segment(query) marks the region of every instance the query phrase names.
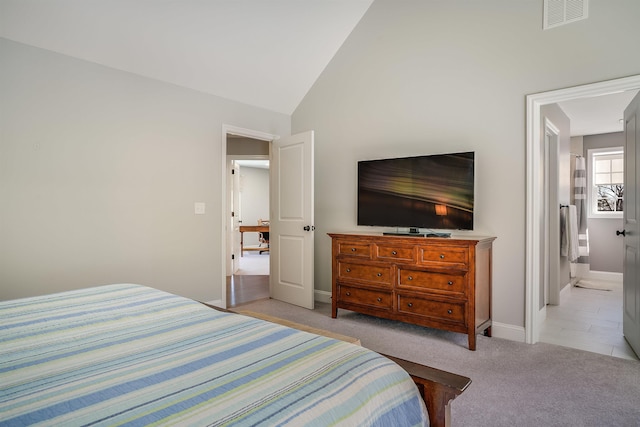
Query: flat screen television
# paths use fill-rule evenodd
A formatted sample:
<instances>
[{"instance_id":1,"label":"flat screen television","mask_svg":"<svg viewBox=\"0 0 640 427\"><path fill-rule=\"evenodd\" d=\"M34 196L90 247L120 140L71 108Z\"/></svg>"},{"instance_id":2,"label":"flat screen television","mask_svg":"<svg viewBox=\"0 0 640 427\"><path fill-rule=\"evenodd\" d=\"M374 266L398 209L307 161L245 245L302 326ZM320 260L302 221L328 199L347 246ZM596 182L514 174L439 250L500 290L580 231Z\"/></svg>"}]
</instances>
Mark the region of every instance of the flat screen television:
<instances>
[{"instance_id":1,"label":"flat screen television","mask_svg":"<svg viewBox=\"0 0 640 427\"><path fill-rule=\"evenodd\" d=\"M458 230L473 230L474 210L474 152L457 153L374 160L358 161L357 220L357 224L363 226L408 227L410 233L418 233L420 228Z\"/></svg>"}]
</instances>

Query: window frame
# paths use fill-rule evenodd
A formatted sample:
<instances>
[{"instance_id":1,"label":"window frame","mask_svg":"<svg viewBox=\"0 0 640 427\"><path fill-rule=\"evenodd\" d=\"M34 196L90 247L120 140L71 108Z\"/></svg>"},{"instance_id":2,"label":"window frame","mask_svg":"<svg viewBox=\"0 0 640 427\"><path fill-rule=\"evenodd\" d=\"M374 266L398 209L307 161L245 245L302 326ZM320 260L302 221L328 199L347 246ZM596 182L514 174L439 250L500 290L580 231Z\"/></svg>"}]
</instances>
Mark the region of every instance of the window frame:
<instances>
[{"instance_id":1,"label":"window frame","mask_svg":"<svg viewBox=\"0 0 640 427\"><path fill-rule=\"evenodd\" d=\"M622 155L622 159L624 162L624 147L619 146L617 147L610 147L593 149L589 149L588 152L587 163L588 161L587 180L588 192L587 196L588 208L588 217L597 219L600 218L606 218L619 219L623 218L623 211L597 211L597 191L594 184L595 168L595 161L598 157L612 155Z\"/></svg>"}]
</instances>

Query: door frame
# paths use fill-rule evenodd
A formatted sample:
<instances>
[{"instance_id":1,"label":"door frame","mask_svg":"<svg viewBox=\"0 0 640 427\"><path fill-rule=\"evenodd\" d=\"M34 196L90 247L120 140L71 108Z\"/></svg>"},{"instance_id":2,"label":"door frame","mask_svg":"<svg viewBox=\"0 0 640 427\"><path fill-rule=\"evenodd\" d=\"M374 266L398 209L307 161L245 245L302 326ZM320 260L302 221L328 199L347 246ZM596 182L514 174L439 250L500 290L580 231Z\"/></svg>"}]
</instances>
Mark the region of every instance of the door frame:
<instances>
[{"instance_id":1,"label":"door frame","mask_svg":"<svg viewBox=\"0 0 640 427\"><path fill-rule=\"evenodd\" d=\"M560 241L559 189L560 133L559 128L545 116L544 133L544 168L545 174L544 179L545 185L544 190L545 198L543 199L545 220L544 233L545 239L543 251L547 254L542 260L545 267L542 271L544 272L543 282L545 287L544 292L544 304L540 309L545 310L547 304L560 305L560 245L551 245L551 241Z\"/></svg>"},{"instance_id":2,"label":"door frame","mask_svg":"<svg viewBox=\"0 0 640 427\"><path fill-rule=\"evenodd\" d=\"M260 140L271 142L279 138L279 136L274 134L248 129L226 124L223 124L221 130L222 134L221 141L221 162L220 166L221 176L221 193L222 197L221 204L219 229L221 238L220 247L222 256L220 260L221 279L221 307L227 309L227 294L226 283L228 260L229 257L227 239L228 232L227 227L230 213L227 198L227 135L230 134Z\"/></svg>"},{"instance_id":3,"label":"door frame","mask_svg":"<svg viewBox=\"0 0 640 427\"><path fill-rule=\"evenodd\" d=\"M543 258L549 255L539 240L545 231L541 229L544 219L543 208L544 198L548 197L540 183L540 169L544 160L541 155L540 144L543 139L541 133L541 106L579 98L611 94L628 90L640 89L640 75L617 79L528 95L526 99L526 218L525 271L525 342L532 344L538 342L540 329L541 311L538 306L540 293L541 275L541 269Z\"/></svg>"}]
</instances>

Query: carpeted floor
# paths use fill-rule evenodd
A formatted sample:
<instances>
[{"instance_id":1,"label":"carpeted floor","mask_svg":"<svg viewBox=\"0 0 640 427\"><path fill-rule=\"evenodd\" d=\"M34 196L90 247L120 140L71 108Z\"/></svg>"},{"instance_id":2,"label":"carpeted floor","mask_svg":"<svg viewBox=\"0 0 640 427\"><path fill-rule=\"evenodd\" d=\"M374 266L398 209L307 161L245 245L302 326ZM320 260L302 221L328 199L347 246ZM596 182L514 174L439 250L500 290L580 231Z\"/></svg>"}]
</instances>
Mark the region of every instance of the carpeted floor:
<instances>
[{"instance_id":1,"label":"carpeted floor","mask_svg":"<svg viewBox=\"0 0 640 427\"><path fill-rule=\"evenodd\" d=\"M453 426L640 426L640 362L621 359L543 343L531 345L496 338L478 337L477 352L468 351L466 335L425 328L340 310L337 319L330 319L330 304L316 304L316 310L308 310L274 300L266 299L243 305L242 309L258 312L346 335L359 338L364 347L470 377L473 381L469 389L452 403Z\"/></svg>"}]
</instances>

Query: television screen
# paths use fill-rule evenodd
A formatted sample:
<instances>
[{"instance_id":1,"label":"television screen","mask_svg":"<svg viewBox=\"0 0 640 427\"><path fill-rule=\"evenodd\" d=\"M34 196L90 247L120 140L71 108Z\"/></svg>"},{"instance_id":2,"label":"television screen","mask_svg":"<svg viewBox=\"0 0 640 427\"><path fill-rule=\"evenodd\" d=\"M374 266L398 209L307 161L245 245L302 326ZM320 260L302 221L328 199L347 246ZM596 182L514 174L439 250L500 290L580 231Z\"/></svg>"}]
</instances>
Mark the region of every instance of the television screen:
<instances>
[{"instance_id":1,"label":"television screen","mask_svg":"<svg viewBox=\"0 0 640 427\"><path fill-rule=\"evenodd\" d=\"M363 161L358 161L358 180L357 225L440 229L449 229L472 230L474 211L474 152L458 153Z\"/></svg>"}]
</instances>

